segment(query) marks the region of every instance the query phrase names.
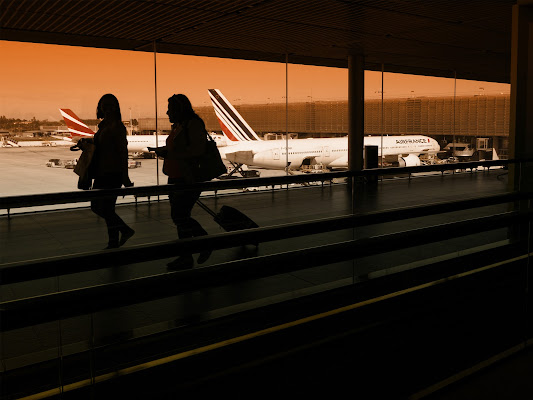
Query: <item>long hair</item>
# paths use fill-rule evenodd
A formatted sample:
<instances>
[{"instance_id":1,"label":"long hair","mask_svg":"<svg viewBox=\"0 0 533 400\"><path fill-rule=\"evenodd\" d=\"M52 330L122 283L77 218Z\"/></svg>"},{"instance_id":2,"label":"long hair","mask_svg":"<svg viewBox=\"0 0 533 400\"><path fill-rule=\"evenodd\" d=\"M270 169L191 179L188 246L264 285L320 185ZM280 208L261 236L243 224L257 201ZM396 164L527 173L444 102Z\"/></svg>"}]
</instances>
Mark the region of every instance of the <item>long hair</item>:
<instances>
[{"instance_id":1,"label":"long hair","mask_svg":"<svg viewBox=\"0 0 533 400\"><path fill-rule=\"evenodd\" d=\"M120 108L118 100L113 94L104 94L100 99L98 103L97 110L97 118L100 119L108 118L113 119L120 121L122 120Z\"/></svg>"},{"instance_id":2,"label":"long hair","mask_svg":"<svg viewBox=\"0 0 533 400\"><path fill-rule=\"evenodd\" d=\"M175 94L168 99L169 106L173 108L174 110L178 111L179 118L181 122L187 121L193 119L201 119L195 112L192 107L190 100L183 94Z\"/></svg>"}]
</instances>

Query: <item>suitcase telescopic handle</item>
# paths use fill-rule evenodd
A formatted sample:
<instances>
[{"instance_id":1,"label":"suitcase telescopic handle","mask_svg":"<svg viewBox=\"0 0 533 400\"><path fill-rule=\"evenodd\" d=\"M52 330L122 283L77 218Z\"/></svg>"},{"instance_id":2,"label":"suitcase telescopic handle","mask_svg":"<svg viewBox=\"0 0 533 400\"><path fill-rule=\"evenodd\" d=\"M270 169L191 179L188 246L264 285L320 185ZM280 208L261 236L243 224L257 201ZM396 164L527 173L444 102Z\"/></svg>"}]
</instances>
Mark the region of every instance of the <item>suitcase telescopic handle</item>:
<instances>
[{"instance_id":1,"label":"suitcase telescopic handle","mask_svg":"<svg viewBox=\"0 0 533 400\"><path fill-rule=\"evenodd\" d=\"M217 214L208 207L202 202L199 200L197 200L196 203L205 211L211 215L211 216L216 217Z\"/></svg>"}]
</instances>

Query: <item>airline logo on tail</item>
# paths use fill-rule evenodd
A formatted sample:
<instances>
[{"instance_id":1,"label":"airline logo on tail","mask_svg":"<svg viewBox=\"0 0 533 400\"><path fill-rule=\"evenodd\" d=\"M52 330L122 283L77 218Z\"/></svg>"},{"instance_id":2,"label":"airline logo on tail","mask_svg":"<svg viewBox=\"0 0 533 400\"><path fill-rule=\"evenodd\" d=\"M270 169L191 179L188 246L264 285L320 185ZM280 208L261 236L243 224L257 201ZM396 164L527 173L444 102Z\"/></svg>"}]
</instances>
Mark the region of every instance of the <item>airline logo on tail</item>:
<instances>
[{"instance_id":1,"label":"airline logo on tail","mask_svg":"<svg viewBox=\"0 0 533 400\"><path fill-rule=\"evenodd\" d=\"M92 137L95 133L84 123L80 119L72 110L68 109L59 109L61 114L73 139L79 139L83 137Z\"/></svg>"},{"instance_id":2,"label":"airline logo on tail","mask_svg":"<svg viewBox=\"0 0 533 400\"><path fill-rule=\"evenodd\" d=\"M235 109L218 89L208 89L209 95L214 108L215 113L217 117L222 130L224 134L229 140L234 142L241 141L256 141L261 140L251 127L246 122L236 109Z\"/></svg>"}]
</instances>

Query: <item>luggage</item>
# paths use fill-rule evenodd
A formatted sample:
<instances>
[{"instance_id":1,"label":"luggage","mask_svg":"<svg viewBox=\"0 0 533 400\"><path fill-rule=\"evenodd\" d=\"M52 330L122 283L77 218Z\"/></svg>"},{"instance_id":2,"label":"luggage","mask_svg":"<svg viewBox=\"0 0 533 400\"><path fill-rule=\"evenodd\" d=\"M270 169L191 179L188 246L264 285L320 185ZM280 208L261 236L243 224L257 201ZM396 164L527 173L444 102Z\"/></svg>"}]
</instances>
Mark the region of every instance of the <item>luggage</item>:
<instances>
[{"instance_id":1,"label":"luggage","mask_svg":"<svg viewBox=\"0 0 533 400\"><path fill-rule=\"evenodd\" d=\"M198 199L197 204L214 218L215 222L217 222L224 230L229 231L241 230L242 229L256 228L259 226L247 216L238 210L232 207L224 205L217 214Z\"/></svg>"},{"instance_id":2,"label":"luggage","mask_svg":"<svg viewBox=\"0 0 533 400\"><path fill-rule=\"evenodd\" d=\"M84 139L80 139L76 145L70 147L70 150L73 151L82 150L82 153L78 160L78 161L73 170L79 177L78 182L78 189L87 190L91 189L92 185L92 178L90 175L90 168L95 149L94 143L88 140Z\"/></svg>"},{"instance_id":3,"label":"luggage","mask_svg":"<svg viewBox=\"0 0 533 400\"><path fill-rule=\"evenodd\" d=\"M198 159L198 165L194 173L195 181L200 182L208 181L218 177L223 174L227 173L227 168L222 160L216 143L206 131L208 139L207 140L205 153Z\"/></svg>"}]
</instances>

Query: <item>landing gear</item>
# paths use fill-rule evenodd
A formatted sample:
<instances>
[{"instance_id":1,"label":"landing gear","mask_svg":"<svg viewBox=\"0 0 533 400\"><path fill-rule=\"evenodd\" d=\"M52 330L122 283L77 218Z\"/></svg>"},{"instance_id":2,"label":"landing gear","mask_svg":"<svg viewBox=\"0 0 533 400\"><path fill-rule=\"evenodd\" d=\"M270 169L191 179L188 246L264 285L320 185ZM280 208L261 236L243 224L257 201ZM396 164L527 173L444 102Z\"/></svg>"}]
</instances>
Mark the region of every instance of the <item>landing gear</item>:
<instances>
[{"instance_id":1,"label":"landing gear","mask_svg":"<svg viewBox=\"0 0 533 400\"><path fill-rule=\"evenodd\" d=\"M233 168L228 174L220 178L232 178L234 173L238 172L243 178L260 177L260 172L256 170L245 170L241 167L244 165L240 163L230 162Z\"/></svg>"},{"instance_id":2,"label":"landing gear","mask_svg":"<svg viewBox=\"0 0 533 400\"><path fill-rule=\"evenodd\" d=\"M290 165L286 167L284 168L286 169L284 169L287 174L289 175L293 175L295 174L294 169L293 171L290 167Z\"/></svg>"}]
</instances>

